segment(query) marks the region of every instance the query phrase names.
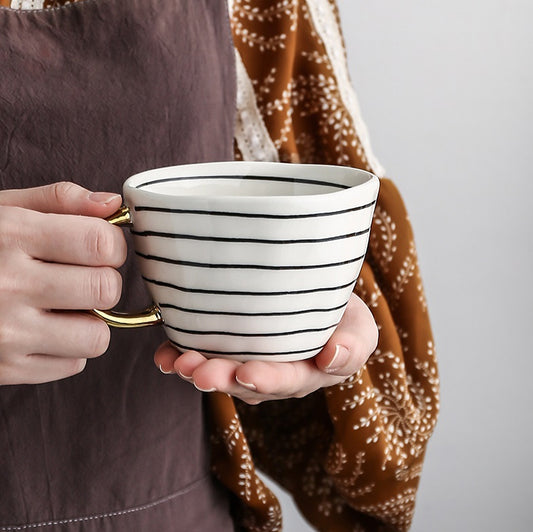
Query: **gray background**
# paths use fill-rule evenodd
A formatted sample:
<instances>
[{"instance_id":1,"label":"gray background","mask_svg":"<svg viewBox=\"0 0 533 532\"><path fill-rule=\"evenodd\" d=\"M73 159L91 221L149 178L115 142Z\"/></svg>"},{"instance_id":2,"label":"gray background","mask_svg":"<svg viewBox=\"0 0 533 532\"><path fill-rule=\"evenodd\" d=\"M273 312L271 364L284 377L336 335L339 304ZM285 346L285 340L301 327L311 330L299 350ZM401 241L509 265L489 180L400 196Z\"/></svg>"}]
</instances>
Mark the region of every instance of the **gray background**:
<instances>
[{"instance_id":1,"label":"gray background","mask_svg":"<svg viewBox=\"0 0 533 532\"><path fill-rule=\"evenodd\" d=\"M532 257L533 149L533 2L529 0L375 0L339 0L351 74L376 155L401 190L412 221L435 335L441 375L441 416L429 446L417 500L413 532L497 531L524 532L533 530L533 486L531 373L533 369ZM283 496L287 532L310 531Z\"/></svg>"}]
</instances>

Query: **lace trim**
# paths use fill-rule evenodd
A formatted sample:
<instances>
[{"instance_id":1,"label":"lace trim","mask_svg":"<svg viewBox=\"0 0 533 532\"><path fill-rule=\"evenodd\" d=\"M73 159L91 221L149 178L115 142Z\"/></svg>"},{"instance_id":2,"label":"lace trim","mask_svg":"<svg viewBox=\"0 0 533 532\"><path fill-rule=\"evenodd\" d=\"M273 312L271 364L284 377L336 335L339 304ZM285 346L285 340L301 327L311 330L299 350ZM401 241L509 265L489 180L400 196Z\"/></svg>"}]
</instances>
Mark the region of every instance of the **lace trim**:
<instances>
[{"instance_id":1,"label":"lace trim","mask_svg":"<svg viewBox=\"0 0 533 532\"><path fill-rule=\"evenodd\" d=\"M316 31L323 43L330 59L334 74L337 80L340 94L348 112L352 118L356 132L370 167L375 174L381 177L385 174L385 170L374 155L370 143L367 127L362 119L359 104L349 76L340 29L337 23L336 16L330 3L322 0L306 0L307 5Z\"/></svg>"},{"instance_id":2,"label":"lace trim","mask_svg":"<svg viewBox=\"0 0 533 532\"><path fill-rule=\"evenodd\" d=\"M236 61L237 103L235 133L236 142L244 160L267 161L279 161L278 152L268 132L257 105L254 89L239 52L235 49Z\"/></svg>"},{"instance_id":3,"label":"lace trim","mask_svg":"<svg viewBox=\"0 0 533 532\"><path fill-rule=\"evenodd\" d=\"M33 10L42 9L44 5L44 0L12 0L10 8L14 9L29 10Z\"/></svg>"}]
</instances>

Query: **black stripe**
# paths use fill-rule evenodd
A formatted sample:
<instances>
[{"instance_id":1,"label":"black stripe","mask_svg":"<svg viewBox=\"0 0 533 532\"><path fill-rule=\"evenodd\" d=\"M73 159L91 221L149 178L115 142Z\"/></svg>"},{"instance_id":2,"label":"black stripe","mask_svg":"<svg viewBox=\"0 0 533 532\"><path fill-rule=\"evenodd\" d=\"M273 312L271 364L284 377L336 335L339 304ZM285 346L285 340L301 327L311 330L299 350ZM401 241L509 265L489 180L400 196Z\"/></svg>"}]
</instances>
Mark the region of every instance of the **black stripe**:
<instances>
[{"instance_id":1,"label":"black stripe","mask_svg":"<svg viewBox=\"0 0 533 532\"><path fill-rule=\"evenodd\" d=\"M205 236L199 235L181 234L169 233L154 231L131 231L133 235L144 237L151 236L175 239L184 239L205 241L222 242L248 243L271 244L295 244L318 243L340 240L360 236L369 232L370 228L364 230L330 237L311 239L288 239L282 240L262 239L248 238L226 237Z\"/></svg>"},{"instance_id":2,"label":"black stripe","mask_svg":"<svg viewBox=\"0 0 533 532\"><path fill-rule=\"evenodd\" d=\"M323 308L309 309L294 311L266 312L237 312L231 311L209 310L194 309L182 307L167 303L160 303L157 305L161 308L167 308L185 312L197 314L218 315L241 316L267 317L274 316L282 316L297 315L309 313L324 312L330 312L339 310L346 306L348 302L342 303L344 304L329 308Z\"/></svg>"},{"instance_id":3,"label":"black stripe","mask_svg":"<svg viewBox=\"0 0 533 532\"><path fill-rule=\"evenodd\" d=\"M158 280L152 279L142 276L143 280L147 282L155 285L178 290L184 292L217 295L229 295L252 296L277 296L296 295L319 292L334 291L346 288L355 283L356 279L345 284L337 286L306 289L287 291L265 292L237 291L220 290L204 289L185 287Z\"/></svg>"},{"instance_id":4,"label":"black stripe","mask_svg":"<svg viewBox=\"0 0 533 532\"><path fill-rule=\"evenodd\" d=\"M200 336L209 335L234 336L237 337L268 337L287 336L305 333L316 332L321 332L337 326L339 322L326 327L318 328L304 329L292 331L287 331L271 333L240 333L228 331L211 331L191 330L180 328L164 322L164 326L179 332Z\"/></svg>"},{"instance_id":5,"label":"black stripe","mask_svg":"<svg viewBox=\"0 0 533 532\"><path fill-rule=\"evenodd\" d=\"M277 214L255 213L248 213L225 211L215 211L192 209L178 209L149 206L135 206L133 210L138 211L156 212L180 214L192 214L218 216L254 218L279 219L297 219L319 217L339 215L366 209L373 206L376 202L375 200L366 204L336 211L314 213L300 214Z\"/></svg>"},{"instance_id":6,"label":"black stripe","mask_svg":"<svg viewBox=\"0 0 533 532\"><path fill-rule=\"evenodd\" d=\"M173 259L151 255L147 255L136 251L136 255L147 260L151 260L171 264L195 267L215 269L248 269L271 270L299 270L316 269L340 266L356 262L363 259L365 255L343 261L331 263L312 265L286 265L280 266L245 264L219 264L196 262Z\"/></svg>"},{"instance_id":7,"label":"black stripe","mask_svg":"<svg viewBox=\"0 0 533 532\"><path fill-rule=\"evenodd\" d=\"M178 181L195 180L221 179L242 180L269 181L295 183L325 186L342 189L347 189L352 188L351 186L323 181L308 179L277 176L247 175L206 175L204 176L189 176L166 178L158 179L139 184L135 188L140 189L151 185Z\"/></svg>"},{"instance_id":8,"label":"black stripe","mask_svg":"<svg viewBox=\"0 0 533 532\"><path fill-rule=\"evenodd\" d=\"M248 351L242 352L232 352L216 351L186 346L170 339L170 343L179 349L188 351L189 350L199 351L205 353L209 354L225 356L232 355L239 356L243 355L260 356L290 355L302 354L323 349L326 344L309 349L290 351L270 353L266 352L252 352Z\"/></svg>"}]
</instances>

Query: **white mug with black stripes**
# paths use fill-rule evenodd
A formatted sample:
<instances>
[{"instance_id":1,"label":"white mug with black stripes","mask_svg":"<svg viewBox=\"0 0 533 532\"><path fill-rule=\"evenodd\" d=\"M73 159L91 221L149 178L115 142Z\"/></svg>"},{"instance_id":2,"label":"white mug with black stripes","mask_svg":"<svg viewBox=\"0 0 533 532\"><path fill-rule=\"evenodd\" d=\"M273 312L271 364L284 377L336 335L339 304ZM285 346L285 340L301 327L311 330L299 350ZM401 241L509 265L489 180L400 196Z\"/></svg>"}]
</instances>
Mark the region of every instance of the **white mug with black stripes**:
<instances>
[{"instance_id":1,"label":"white mug with black stripes","mask_svg":"<svg viewBox=\"0 0 533 532\"><path fill-rule=\"evenodd\" d=\"M125 206L108 221L130 225L141 272L154 301L153 306L140 313L127 315L115 312L95 310L95 314L116 327L137 327L161 323L171 343L180 351L195 349L208 357L222 357L240 360L292 361L312 357L322 349L340 321L363 264L379 185L377 177L365 171L341 166L234 161L185 165L149 170L130 177L123 186Z\"/></svg>"}]
</instances>

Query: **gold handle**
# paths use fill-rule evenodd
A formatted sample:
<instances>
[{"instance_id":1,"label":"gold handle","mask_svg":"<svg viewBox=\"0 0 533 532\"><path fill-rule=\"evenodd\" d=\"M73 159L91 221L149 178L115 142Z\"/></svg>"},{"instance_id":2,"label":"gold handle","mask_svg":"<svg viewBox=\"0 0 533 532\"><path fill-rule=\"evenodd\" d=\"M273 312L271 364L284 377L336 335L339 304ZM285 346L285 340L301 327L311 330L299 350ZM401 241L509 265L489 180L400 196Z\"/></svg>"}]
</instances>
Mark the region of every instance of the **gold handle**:
<instances>
[{"instance_id":1,"label":"gold handle","mask_svg":"<svg viewBox=\"0 0 533 532\"><path fill-rule=\"evenodd\" d=\"M96 316L105 321L107 324L116 328L133 328L144 327L159 324L163 322L160 310L156 305L153 305L141 312L131 314L125 313L121 313L114 311L103 311L94 309L90 312Z\"/></svg>"},{"instance_id":2,"label":"gold handle","mask_svg":"<svg viewBox=\"0 0 533 532\"><path fill-rule=\"evenodd\" d=\"M109 325L118 328L131 328L144 327L159 324L163 322L160 309L156 305L152 305L139 313L122 313L114 311L105 311L94 309L90 312L94 315L105 321ZM131 225L131 214L128 206L122 205L118 211L106 219L109 223L120 226Z\"/></svg>"},{"instance_id":3,"label":"gold handle","mask_svg":"<svg viewBox=\"0 0 533 532\"><path fill-rule=\"evenodd\" d=\"M114 225L120 225L118 226L127 225L131 225L131 216L130 209L126 205L122 205L117 211L106 219L110 223Z\"/></svg>"}]
</instances>

